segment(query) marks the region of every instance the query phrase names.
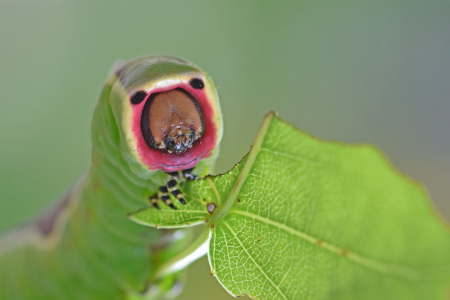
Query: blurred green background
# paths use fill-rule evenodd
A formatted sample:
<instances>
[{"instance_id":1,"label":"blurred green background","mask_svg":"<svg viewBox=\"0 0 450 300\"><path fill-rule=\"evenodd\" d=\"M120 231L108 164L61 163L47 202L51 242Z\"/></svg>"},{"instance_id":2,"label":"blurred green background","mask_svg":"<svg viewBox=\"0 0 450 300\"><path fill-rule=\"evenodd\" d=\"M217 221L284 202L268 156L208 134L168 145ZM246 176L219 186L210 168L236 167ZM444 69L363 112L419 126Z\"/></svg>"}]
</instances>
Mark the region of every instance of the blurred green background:
<instances>
[{"instance_id":1,"label":"blurred green background","mask_svg":"<svg viewBox=\"0 0 450 300\"><path fill-rule=\"evenodd\" d=\"M450 220L450 2L437 0L327 1L139 1L110 1L102 3L91 1L0 1L0 137L1 141L0 174L0 231L30 219L62 194L88 167L90 159L90 124L94 106L109 69L116 59L128 59L147 54L164 54L175 55L191 61L209 72L219 89L225 124L225 131L217 172L223 172L231 168L249 149L264 115L269 110L276 110L283 119L308 132L321 138L354 143L370 143L379 146L400 170L426 185L440 214ZM210 274L207 261L203 259L190 267L187 287L180 299L231 299Z\"/></svg>"}]
</instances>

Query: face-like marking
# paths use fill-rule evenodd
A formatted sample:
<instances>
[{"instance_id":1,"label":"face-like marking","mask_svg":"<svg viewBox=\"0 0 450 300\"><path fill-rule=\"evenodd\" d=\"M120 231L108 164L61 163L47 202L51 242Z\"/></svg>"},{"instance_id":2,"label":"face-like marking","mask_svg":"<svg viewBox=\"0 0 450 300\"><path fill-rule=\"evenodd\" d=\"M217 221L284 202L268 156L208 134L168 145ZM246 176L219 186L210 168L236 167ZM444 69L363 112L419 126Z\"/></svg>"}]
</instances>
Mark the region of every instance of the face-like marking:
<instances>
[{"instance_id":1,"label":"face-like marking","mask_svg":"<svg viewBox=\"0 0 450 300\"><path fill-rule=\"evenodd\" d=\"M189 84L195 89L202 89L204 88L204 84L202 80L198 78L192 78L194 79L190 80Z\"/></svg>"},{"instance_id":2,"label":"face-like marking","mask_svg":"<svg viewBox=\"0 0 450 300\"><path fill-rule=\"evenodd\" d=\"M196 99L188 92L180 88L176 88L165 92L155 93L150 96L145 105L142 112L141 125L142 134L148 146L172 153L181 154L193 146L194 142L200 138L204 131L204 119L202 110Z\"/></svg>"},{"instance_id":3,"label":"face-like marking","mask_svg":"<svg viewBox=\"0 0 450 300\"><path fill-rule=\"evenodd\" d=\"M115 73L117 80L114 84L112 95L109 100L114 114L118 122L121 138L121 149L123 157L138 163L134 165L137 172L141 172L144 168L151 171L156 170L171 172L193 168L200 162L208 163L215 158L222 133L222 118L216 90L212 82L201 69L185 61L170 57L144 57L129 62Z\"/></svg>"},{"instance_id":4,"label":"face-like marking","mask_svg":"<svg viewBox=\"0 0 450 300\"><path fill-rule=\"evenodd\" d=\"M131 98L131 103L136 105L137 104L141 103L146 97L147 96L146 92L142 91L138 91L140 92L136 92Z\"/></svg>"}]
</instances>

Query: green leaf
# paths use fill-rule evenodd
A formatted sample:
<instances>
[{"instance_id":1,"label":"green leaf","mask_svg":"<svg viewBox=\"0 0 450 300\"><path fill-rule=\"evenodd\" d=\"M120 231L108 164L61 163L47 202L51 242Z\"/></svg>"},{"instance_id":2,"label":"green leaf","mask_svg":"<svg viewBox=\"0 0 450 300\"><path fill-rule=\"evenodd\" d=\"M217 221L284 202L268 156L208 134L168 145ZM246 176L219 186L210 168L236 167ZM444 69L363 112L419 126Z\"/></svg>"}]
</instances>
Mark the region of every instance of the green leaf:
<instances>
[{"instance_id":1,"label":"green leaf","mask_svg":"<svg viewBox=\"0 0 450 300\"><path fill-rule=\"evenodd\" d=\"M212 272L223 286L233 295L246 295L255 299L443 299L447 296L450 282L450 233L431 207L426 191L420 186L398 173L377 150L369 146L352 146L321 141L297 130L271 113L265 119L253 147L247 156L227 174L187 183L183 189L187 196L188 206L178 205L176 212L164 207L159 211L150 207L132 215L132 219L143 224L162 227L176 227L197 223L207 223L204 229L210 231L208 256ZM211 214L207 208L212 204L216 207Z\"/></svg>"}]
</instances>

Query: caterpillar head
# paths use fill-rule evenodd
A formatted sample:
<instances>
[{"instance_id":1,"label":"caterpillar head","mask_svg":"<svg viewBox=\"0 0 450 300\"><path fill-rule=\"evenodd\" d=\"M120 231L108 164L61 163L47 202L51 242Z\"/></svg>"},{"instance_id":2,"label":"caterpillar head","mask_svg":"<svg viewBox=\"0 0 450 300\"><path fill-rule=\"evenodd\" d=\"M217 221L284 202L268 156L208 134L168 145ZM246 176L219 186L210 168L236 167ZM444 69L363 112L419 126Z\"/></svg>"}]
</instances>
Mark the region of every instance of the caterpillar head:
<instances>
[{"instance_id":1,"label":"caterpillar head","mask_svg":"<svg viewBox=\"0 0 450 300\"><path fill-rule=\"evenodd\" d=\"M124 158L141 172L156 170L171 172L192 168L202 161L207 161L215 158L223 130L221 113L216 90L212 82L205 73L195 66L178 58L158 56L139 58L126 63L115 71L115 78L109 99L112 110L119 127L120 141L120 149Z\"/></svg>"}]
</instances>

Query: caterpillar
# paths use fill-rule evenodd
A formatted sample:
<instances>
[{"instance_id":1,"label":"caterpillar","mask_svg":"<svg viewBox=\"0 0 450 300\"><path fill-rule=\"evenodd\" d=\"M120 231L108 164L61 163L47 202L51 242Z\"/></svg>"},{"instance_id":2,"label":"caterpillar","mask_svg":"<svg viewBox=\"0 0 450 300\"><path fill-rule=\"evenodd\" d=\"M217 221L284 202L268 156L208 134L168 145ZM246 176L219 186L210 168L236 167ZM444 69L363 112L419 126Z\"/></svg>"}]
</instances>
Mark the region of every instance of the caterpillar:
<instances>
[{"instance_id":1,"label":"caterpillar","mask_svg":"<svg viewBox=\"0 0 450 300\"><path fill-rule=\"evenodd\" d=\"M35 220L0 237L0 299L141 299L145 294L152 297L172 288L176 281L176 273L171 283L161 284L160 279L152 277L161 265L173 258L178 249L183 249L192 241L193 235L189 232L158 230L138 225L127 219L126 214L149 204L158 209L174 209L187 204L177 186L177 180L192 180L207 173L216 159L223 130L222 117L216 90L212 81L203 71L194 65L178 58L165 56L150 56L135 59L115 67L107 80L95 109L92 124L92 160L90 169L58 203Z\"/></svg>"}]
</instances>

